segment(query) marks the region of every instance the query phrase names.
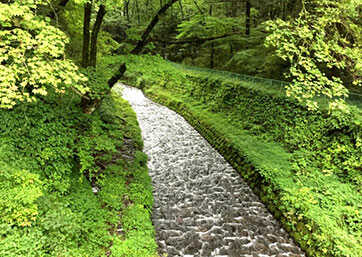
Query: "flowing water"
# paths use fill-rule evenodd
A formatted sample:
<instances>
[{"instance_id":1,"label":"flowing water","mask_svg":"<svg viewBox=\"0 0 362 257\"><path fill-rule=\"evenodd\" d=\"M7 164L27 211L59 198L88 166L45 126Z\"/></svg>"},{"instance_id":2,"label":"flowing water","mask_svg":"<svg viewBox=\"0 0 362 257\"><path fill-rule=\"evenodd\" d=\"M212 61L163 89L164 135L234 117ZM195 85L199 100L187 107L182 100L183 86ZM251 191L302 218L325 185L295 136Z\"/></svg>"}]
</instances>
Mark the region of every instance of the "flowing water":
<instances>
[{"instance_id":1,"label":"flowing water","mask_svg":"<svg viewBox=\"0 0 362 257\"><path fill-rule=\"evenodd\" d=\"M123 97L129 101L137 115L144 141L144 151L149 157L148 166L154 189L153 193L155 201L152 219L156 230L156 238L159 245L161 254L167 253L168 257L180 256L187 257L211 256L230 257L305 256L257 197L239 175L203 137L177 113L146 98L140 90L123 85L118 85L116 91L123 87Z\"/></svg>"}]
</instances>

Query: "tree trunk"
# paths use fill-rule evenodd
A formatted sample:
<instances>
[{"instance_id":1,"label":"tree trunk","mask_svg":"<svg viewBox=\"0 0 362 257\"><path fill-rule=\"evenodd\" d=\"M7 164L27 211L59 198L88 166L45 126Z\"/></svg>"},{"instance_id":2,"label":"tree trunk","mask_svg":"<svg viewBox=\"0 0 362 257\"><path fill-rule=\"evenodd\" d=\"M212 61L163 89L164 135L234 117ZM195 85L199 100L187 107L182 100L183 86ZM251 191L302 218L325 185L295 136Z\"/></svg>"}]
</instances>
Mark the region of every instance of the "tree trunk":
<instances>
[{"instance_id":1,"label":"tree trunk","mask_svg":"<svg viewBox=\"0 0 362 257\"><path fill-rule=\"evenodd\" d=\"M115 85L120 78L122 78L123 75L126 71L126 67L125 63L122 63L119 68L119 69L113 77L112 75L112 78L108 80L108 85L110 89Z\"/></svg>"},{"instance_id":2,"label":"tree trunk","mask_svg":"<svg viewBox=\"0 0 362 257\"><path fill-rule=\"evenodd\" d=\"M130 0L128 0L125 2L124 9L124 14L126 17L128 23L130 23L129 8L129 6Z\"/></svg>"},{"instance_id":3,"label":"tree trunk","mask_svg":"<svg viewBox=\"0 0 362 257\"><path fill-rule=\"evenodd\" d=\"M248 0L246 2L246 35L249 36L250 34L250 12L251 8L250 1Z\"/></svg>"},{"instance_id":4,"label":"tree trunk","mask_svg":"<svg viewBox=\"0 0 362 257\"><path fill-rule=\"evenodd\" d=\"M49 17L52 19L56 18L62 9L66 6L69 1L70 0L63 0L54 8L50 14L48 14L48 18Z\"/></svg>"},{"instance_id":5,"label":"tree trunk","mask_svg":"<svg viewBox=\"0 0 362 257\"><path fill-rule=\"evenodd\" d=\"M100 5L97 15L96 20L93 27L91 38L91 39L90 60L89 65L95 67L96 67L97 59L97 43L98 35L103 21L104 15L105 17L106 11L104 4Z\"/></svg>"},{"instance_id":6,"label":"tree trunk","mask_svg":"<svg viewBox=\"0 0 362 257\"><path fill-rule=\"evenodd\" d=\"M144 32L141 38L141 40L139 40L136 46L131 52L133 54L138 54L142 51L144 47L147 43L147 40L154 27L155 27L158 22L160 18L174 3L178 1L179 0L171 0L161 8L154 17Z\"/></svg>"},{"instance_id":7,"label":"tree trunk","mask_svg":"<svg viewBox=\"0 0 362 257\"><path fill-rule=\"evenodd\" d=\"M169 2L160 9L151 21L150 23L144 32L141 38L138 42L136 46L131 52L133 54L139 54L142 50L145 45L146 45L149 35L152 31L155 26L158 22L160 17L161 16L176 2L179 0L170 0ZM116 73L108 82L109 88L111 89L118 80L121 79L126 70L126 64L122 63L119 68L119 69Z\"/></svg>"},{"instance_id":8,"label":"tree trunk","mask_svg":"<svg viewBox=\"0 0 362 257\"><path fill-rule=\"evenodd\" d=\"M138 23L136 24L140 25L141 22L140 17L140 10L138 2L138 0L135 0L135 4L137 13L137 21Z\"/></svg>"},{"instance_id":9,"label":"tree trunk","mask_svg":"<svg viewBox=\"0 0 362 257\"><path fill-rule=\"evenodd\" d=\"M89 55L90 35L90 22L91 18L92 4L91 2L87 2L84 6L84 15L83 34L83 40L82 59L82 67L88 67L89 65Z\"/></svg>"}]
</instances>

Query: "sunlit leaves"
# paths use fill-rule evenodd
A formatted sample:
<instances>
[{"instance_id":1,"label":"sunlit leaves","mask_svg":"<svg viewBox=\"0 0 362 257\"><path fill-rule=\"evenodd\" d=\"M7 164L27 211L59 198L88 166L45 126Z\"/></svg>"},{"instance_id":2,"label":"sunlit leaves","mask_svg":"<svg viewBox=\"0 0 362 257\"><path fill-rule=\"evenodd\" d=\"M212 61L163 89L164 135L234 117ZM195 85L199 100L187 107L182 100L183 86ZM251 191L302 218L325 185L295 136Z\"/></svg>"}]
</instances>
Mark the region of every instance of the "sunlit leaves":
<instances>
[{"instance_id":1,"label":"sunlit leaves","mask_svg":"<svg viewBox=\"0 0 362 257\"><path fill-rule=\"evenodd\" d=\"M110 9L114 8L121 7L124 5L124 1L120 0L73 0L76 4L80 4L91 3L97 5L103 4L106 8Z\"/></svg>"},{"instance_id":2,"label":"sunlit leaves","mask_svg":"<svg viewBox=\"0 0 362 257\"><path fill-rule=\"evenodd\" d=\"M64 33L50 24L43 18L35 14L33 8L41 1L15 1L10 4L0 4L0 108L11 108L20 102L37 100L37 96L45 96L51 90L57 93L65 92L68 88L74 88L80 92L84 93L88 90L82 83L87 79L78 72L77 66L71 61L65 58L65 47L69 40Z\"/></svg>"},{"instance_id":3,"label":"sunlit leaves","mask_svg":"<svg viewBox=\"0 0 362 257\"><path fill-rule=\"evenodd\" d=\"M289 21L279 20L268 22L268 29L273 33L266 40L266 45L274 48L277 56L290 63L290 69L286 76L293 79L293 84L287 88L289 95L294 97L300 101L307 103L308 107L312 109L317 108L316 97L326 97L331 99L330 104L331 109L337 108L346 110L343 99L348 96L348 91L347 87L362 85L361 74L361 66L360 61L362 56L361 45L361 28L351 18L355 17L358 12L357 7L349 4L348 1L336 1L324 0L322 1L310 0L305 8L295 20Z\"/></svg>"},{"instance_id":4,"label":"sunlit leaves","mask_svg":"<svg viewBox=\"0 0 362 257\"><path fill-rule=\"evenodd\" d=\"M0 218L0 221L3 222L14 225L26 226L30 226L32 222L34 222L38 213L38 209L35 201L42 195L41 186L41 182L38 175L33 174L26 170L22 170L13 167L9 167L7 163L0 162L2 168L0 174L0 210L2 214Z\"/></svg>"}]
</instances>

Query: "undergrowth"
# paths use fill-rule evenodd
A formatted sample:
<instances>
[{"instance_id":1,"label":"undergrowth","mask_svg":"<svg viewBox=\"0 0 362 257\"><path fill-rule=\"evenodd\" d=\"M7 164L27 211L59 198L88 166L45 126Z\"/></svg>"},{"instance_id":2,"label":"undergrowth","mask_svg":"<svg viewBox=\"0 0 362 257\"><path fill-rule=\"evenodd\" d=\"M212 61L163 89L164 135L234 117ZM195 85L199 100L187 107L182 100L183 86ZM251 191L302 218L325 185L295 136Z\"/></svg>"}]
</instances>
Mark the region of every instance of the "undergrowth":
<instances>
[{"instance_id":1,"label":"undergrowth","mask_svg":"<svg viewBox=\"0 0 362 257\"><path fill-rule=\"evenodd\" d=\"M295 239L310 256L343 256L358 257L362 251L362 228L361 197L362 176L361 171L362 155L361 110L351 105L349 113L331 113L323 109L312 112L275 90L260 85L228 78L216 73L186 69L165 61L158 57L146 56L124 56L122 57L109 57L105 60L110 65L124 61L127 65L126 82L143 89L153 99L167 105L182 114L192 123L199 126L200 133L209 136L209 141L219 150L227 153L226 148L235 150L237 156L226 157L236 167L244 167L244 162L252 166L252 173L241 170L243 177L257 190L262 189L261 198L281 221ZM252 179L257 175L261 178L259 182ZM223 140L219 140L216 135L222 136Z\"/></svg>"},{"instance_id":2,"label":"undergrowth","mask_svg":"<svg viewBox=\"0 0 362 257\"><path fill-rule=\"evenodd\" d=\"M82 257L97 256L156 256L157 247L154 237L154 230L150 217L153 201L151 184L146 164L147 157L142 152L142 140L136 117L128 103L120 98L120 94L114 92L103 101L99 110L91 115L83 114L79 105L79 98L75 95L68 95L61 98L50 96L39 102L19 105L10 110L0 109L0 256L77 256ZM99 190L96 194L92 192L92 188Z\"/></svg>"}]
</instances>

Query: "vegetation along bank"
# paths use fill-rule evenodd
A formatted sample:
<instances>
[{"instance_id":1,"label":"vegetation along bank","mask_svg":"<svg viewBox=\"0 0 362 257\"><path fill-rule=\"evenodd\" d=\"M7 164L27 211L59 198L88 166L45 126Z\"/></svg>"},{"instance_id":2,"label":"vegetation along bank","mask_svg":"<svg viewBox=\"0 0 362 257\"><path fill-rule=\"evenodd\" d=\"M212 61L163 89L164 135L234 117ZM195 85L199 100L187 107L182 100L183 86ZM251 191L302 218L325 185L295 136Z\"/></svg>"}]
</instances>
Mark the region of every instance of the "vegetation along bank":
<instances>
[{"instance_id":1,"label":"vegetation along bank","mask_svg":"<svg viewBox=\"0 0 362 257\"><path fill-rule=\"evenodd\" d=\"M361 252L361 157L361 121L360 100L362 80L361 71L361 4L359 0L167 0L0 0L0 256L156 256L156 245L150 216L153 202L146 164L147 157L142 153L142 142L135 115L127 103L119 97L119 88L115 86L120 79L143 89L149 97L179 112L205 136L240 173L310 256L359 257ZM240 74L285 80L289 84L262 80ZM230 70L238 75L214 70Z\"/></svg>"},{"instance_id":2,"label":"vegetation along bank","mask_svg":"<svg viewBox=\"0 0 362 257\"><path fill-rule=\"evenodd\" d=\"M93 116L84 115L75 98L67 97L60 102L54 98L45 103L29 104L16 107L10 112L6 110L0 110L1 123L0 154L1 171L0 176L0 191L1 229L0 256L135 256L156 256L157 247L154 237L154 230L150 217L153 201L151 184L146 165L147 157L142 151L142 140L136 117L129 104L114 92L103 103L97 112Z\"/></svg>"},{"instance_id":3,"label":"vegetation along bank","mask_svg":"<svg viewBox=\"0 0 362 257\"><path fill-rule=\"evenodd\" d=\"M284 226L307 253L311 256L359 256L361 250L361 160L362 156L361 141L361 110L352 106L353 112L346 114L331 114L326 110L312 111L285 96L278 90L238 79L207 70L193 69L171 63L158 57L146 56L126 56L121 59L126 62L128 69L125 75L125 82L143 89L148 97L171 108L185 117L240 173L276 217L280 219Z\"/></svg>"}]
</instances>

